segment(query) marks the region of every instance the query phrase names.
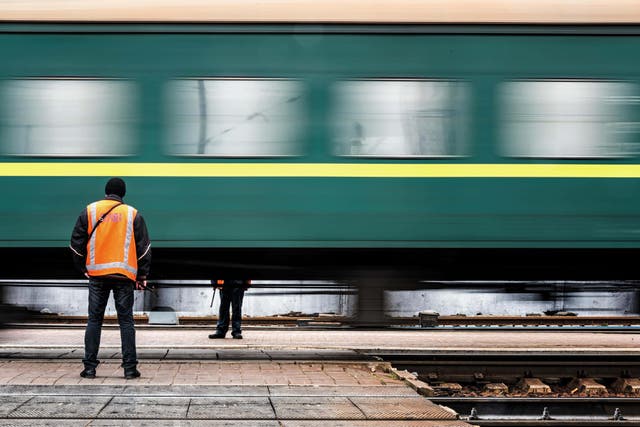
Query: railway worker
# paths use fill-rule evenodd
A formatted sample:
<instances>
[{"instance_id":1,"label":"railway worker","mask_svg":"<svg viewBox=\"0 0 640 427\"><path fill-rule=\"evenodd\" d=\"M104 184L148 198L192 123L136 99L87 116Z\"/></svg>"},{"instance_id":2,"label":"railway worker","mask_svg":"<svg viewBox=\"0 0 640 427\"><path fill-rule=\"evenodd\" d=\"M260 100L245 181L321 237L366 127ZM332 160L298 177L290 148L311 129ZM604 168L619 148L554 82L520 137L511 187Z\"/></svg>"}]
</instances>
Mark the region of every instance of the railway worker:
<instances>
[{"instance_id":1,"label":"railway worker","mask_svg":"<svg viewBox=\"0 0 640 427\"><path fill-rule=\"evenodd\" d=\"M229 309L231 305L232 316L231 321L233 339L242 339L241 321L242 317L242 304L245 291L251 286L251 280L217 280L214 285L216 289L220 289L220 301L218 321L216 327L216 332L209 335L209 339L224 339L229 328Z\"/></svg>"},{"instance_id":2,"label":"railway worker","mask_svg":"<svg viewBox=\"0 0 640 427\"><path fill-rule=\"evenodd\" d=\"M89 279L88 320L85 332L85 344L84 369L79 376L86 378L95 378L98 364L97 356L100 344L101 330L105 310L110 292L113 291L120 331L124 373L126 379L138 378L141 374L137 369L137 360L133 314L134 288L141 289L146 288L146 279L150 270L151 256L150 243L145 221L135 208L124 204L123 199L126 192L126 184L121 178L111 178L105 185L105 199L90 204L79 216L72 233L70 246L76 267Z\"/></svg>"}]
</instances>

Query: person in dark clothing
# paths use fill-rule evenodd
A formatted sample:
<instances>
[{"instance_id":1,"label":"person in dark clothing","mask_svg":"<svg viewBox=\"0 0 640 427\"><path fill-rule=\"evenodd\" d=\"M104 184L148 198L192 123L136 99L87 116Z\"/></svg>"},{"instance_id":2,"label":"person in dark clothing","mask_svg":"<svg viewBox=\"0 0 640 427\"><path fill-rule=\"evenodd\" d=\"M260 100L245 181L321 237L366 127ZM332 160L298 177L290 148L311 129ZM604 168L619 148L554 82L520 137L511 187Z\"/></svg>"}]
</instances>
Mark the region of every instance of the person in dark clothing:
<instances>
[{"instance_id":1,"label":"person in dark clothing","mask_svg":"<svg viewBox=\"0 0 640 427\"><path fill-rule=\"evenodd\" d=\"M85 355L83 359L84 369L79 376L86 378L95 378L98 361L97 356L100 344L101 330L109 294L113 292L120 330L124 373L125 378L130 379L139 377L140 373L137 369L137 360L133 314L134 288L145 289L151 262L151 253L149 237L145 221L136 209L123 203L123 198L126 192L125 182L119 178L110 178L105 187L105 198L89 205L79 215L72 233L70 247L76 268L89 279L88 320L85 332Z\"/></svg>"},{"instance_id":2,"label":"person in dark clothing","mask_svg":"<svg viewBox=\"0 0 640 427\"><path fill-rule=\"evenodd\" d=\"M217 280L214 285L220 292L220 303L218 320L215 333L209 335L209 339L216 339L225 338L227 332L229 328L229 309L231 305L232 316L231 321L233 339L242 339L241 321L242 317L242 304L245 291L251 286L251 280Z\"/></svg>"}]
</instances>

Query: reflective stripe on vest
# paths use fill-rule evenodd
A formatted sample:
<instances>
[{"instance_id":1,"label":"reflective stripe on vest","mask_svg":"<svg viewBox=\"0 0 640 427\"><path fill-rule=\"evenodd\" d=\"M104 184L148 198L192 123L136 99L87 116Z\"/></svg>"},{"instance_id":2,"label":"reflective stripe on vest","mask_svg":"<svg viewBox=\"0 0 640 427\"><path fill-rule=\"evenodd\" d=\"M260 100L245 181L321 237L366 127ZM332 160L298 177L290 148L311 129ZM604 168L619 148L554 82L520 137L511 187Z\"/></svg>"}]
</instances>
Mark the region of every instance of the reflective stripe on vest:
<instances>
[{"instance_id":1,"label":"reflective stripe on vest","mask_svg":"<svg viewBox=\"0 0 640 427\"><path fill-rule=\"evenodd\" d=\"M133 224L137 211L132 207L122 204L111 211L93 234L88 243L86 268L90 276L101 276L119 274L135 281L137 273L137 262ZM92 231L101 216L119 202L111 200L102 200L91 204L87 207L88 223L88 234Z\"/></svg>"}]
</instances>

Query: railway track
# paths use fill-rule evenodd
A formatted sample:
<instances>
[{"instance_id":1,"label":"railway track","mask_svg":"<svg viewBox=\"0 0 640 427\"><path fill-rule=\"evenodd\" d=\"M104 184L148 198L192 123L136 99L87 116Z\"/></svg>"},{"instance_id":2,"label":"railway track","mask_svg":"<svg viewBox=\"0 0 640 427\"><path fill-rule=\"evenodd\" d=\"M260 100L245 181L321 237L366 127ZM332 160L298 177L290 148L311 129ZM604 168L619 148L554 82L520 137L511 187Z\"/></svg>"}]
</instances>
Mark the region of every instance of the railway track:
<instances>
[{"instance_id":1,"label":"railway track","mask_svg":"<svg viewBox=\"0 0 640 427\"><path fill-rule=\"evenodd\" d=\"M464 353L447 351L416 352L408 351L376 351L373 355L393 364L395 368L411 372L434 389L434 396L469 397L492 397L504 395L515 397L539 396L562 397L640 397L640 362L636 354L623 352L602 354L595 351L576 353L569 352L555 353L527 351L511 352L493 352L489 351Z\"/></svg>"},{"instance_id":2,"label":"railway track","mask_svg":"<svg viewBox=\"0 0 640 427\"><path fill-rule=\"evenodd\" d=\"M426 385L419 391L434 402L454 409L464 419L479 426L503 426L574 425L597 426L620 425L620 421L625 421L624 425L640 426L640 363L634 355L627 354L603 355L594 351L590 354L508 353L478 353L460 354L446 353L420 354L380 353L376 356L391 363L402 377L409 374Z\"/></svg>"},{"instance_id":3,"label":"railway track","mask_svg":"<svg viewBox=\"0 0 640 427\"><path fill-rule=\"evenodd\" d=\"M468 420L472 424L483 426L578 426L640 426L640 403L638 398L567 398L563 399L553 398L469 398L439 397L430 399L435 403L454 409L462 419Z\"/></svg>"},{"instance_id":4,"label":"railway track","mask_svg":"<svg viewBox=\"0 0 640 427\"><path fill-rule=\"evenodd\" d=\"M482 426L610 426L617 425L640 426L640 362L632 355L570 354L472 353L466 355L442 353L419 357L409 354L377 354L379 358L391 363L398 371L400 377L411 375L427 386L416 389L428 397L432 402L452 409L471 424Z\"/></svg>"}]
</instances>

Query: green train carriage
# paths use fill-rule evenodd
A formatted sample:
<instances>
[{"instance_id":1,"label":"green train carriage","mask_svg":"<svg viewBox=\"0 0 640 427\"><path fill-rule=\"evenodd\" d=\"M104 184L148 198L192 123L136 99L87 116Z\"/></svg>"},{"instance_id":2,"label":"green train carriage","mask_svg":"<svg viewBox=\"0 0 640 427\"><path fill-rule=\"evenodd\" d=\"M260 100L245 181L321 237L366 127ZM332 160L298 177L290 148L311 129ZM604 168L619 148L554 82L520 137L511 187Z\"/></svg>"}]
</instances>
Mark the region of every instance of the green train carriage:
<instances>
[{"instance_id":1,"label":"green train carriage","mask_svg":"<svg viewBox=\"0 0 640 427\"><path fill-rule=\"evenodd\" d=\"M344 10L330 1L319 8L293 0L276 9L250 11L240 4L206 11L193 7L171 16L161 4L147 16L93 4L66 20L56 10L0 12L0 145L0 187L4 201L0 209L0 254L5 278L75 277L66 250L71 227L82 207L99 197L109 176L125 177L129 188L126 200L143 212L153 240L155 278L203 278L244 275L256 278L353 277L377 272L420 279L541 278L636 278L634 267L640 244L639 202L640 70L638 13L623 2L606 17L597 15L598 1L585 3L585 10L559 13L551 1L522 14L498 13L500 1L478 12L443 9L383 2L367 16L363 2L351 1Z\"/></svg>"}]
</instances>

